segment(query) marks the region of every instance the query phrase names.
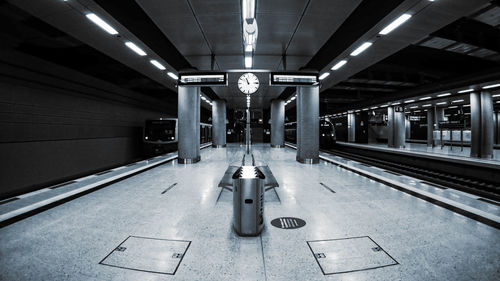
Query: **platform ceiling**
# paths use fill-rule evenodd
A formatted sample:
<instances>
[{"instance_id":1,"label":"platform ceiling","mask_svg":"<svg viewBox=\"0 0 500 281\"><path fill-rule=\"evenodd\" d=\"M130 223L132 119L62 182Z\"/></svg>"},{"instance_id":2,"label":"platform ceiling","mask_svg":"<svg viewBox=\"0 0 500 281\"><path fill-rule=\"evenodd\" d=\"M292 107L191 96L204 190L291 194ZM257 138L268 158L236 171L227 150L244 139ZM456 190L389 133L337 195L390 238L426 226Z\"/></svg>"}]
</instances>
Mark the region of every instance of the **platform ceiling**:
<instances>
[{"instance_id":1,"label":"platform ceiling","mask_svg":"<svg viewBox=\"0 0 500 281\"><path fill-rule=\"evenodd\" d=\"M281 70L313 69L323 73L339 60L349 56L350 52L365 40L376 40L375 44L360 56L353 58L342 68L323 81L321 88L321 110L328 113L341 110L353 104L373 102L423 87L427 89L451 79L500 72L500 1L480 0L438 0L433 2L426 0L257 0L256 17L260 29L254 56L254 69ZM57 0L12 0L6 1L72 38L110 58L107 65L86 63L86 71L99 73L108 67L120 75L120 66L126 66L128 75L132 69L140 79L126 79L130 88L148 88L146 78L151 81L150 94L169 97L174 101L176 93L174 82L123 46L123 42L104 33L90 23L84 16L85 11L91 11L105 18L126 38L135 42L166 65L170 71L192 68L203 70L231 70L244 68L241 15L241 5L239 0L187 0L169 1L147 0L70 0L66 2ZM268 87L268 74L258 73L262 86L251 102L253 108L268 108L270 100L277 98L285 99L294 94L294 88ZM229 73L230 87L201 89L208 97L226 99L230 108L245 107L245 96L239 92L234 83L241 73ZM415 13L411 20L387 36L378 39L377 33L398 16L407 11ZM89 61L82 52L81 61Z\"/></svg>"}]
</instances>

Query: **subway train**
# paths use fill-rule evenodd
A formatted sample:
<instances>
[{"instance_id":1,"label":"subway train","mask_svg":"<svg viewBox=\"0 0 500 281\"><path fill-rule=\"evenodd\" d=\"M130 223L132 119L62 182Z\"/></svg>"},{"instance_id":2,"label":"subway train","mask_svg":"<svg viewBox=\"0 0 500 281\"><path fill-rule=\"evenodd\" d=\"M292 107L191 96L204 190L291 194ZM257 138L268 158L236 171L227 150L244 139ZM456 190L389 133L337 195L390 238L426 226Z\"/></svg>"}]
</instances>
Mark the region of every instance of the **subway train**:
<instances>
[{"instance_id":1,"label":"subway train","mask_svg":"<svg viewBox=\"0 0 500 281\"><path fill-rule=\"evenodd\" d=\"M334 125L330 121L324 120L320 120L319 138L320 144L320 148L326 149L331 148L335 145L336 141L336 134ZM297 126L296 122L285 123L285 142L296 143L297 141L296 136Z\"/></svg>"},{"instance_id":2,"label":"subway train","mask_svg":"<svg viewBox=\"0 0 500 281\"><path fill-rule=\"evenodd\" d=\"M146 120L143 132L143 140L145 153L149 156L167 153L177 149L178 135L178 118L160 118L158 119L150 119ZM203 144L212 141L212 124L200 123L200 144Z\"/></svg>"}]
</instances>

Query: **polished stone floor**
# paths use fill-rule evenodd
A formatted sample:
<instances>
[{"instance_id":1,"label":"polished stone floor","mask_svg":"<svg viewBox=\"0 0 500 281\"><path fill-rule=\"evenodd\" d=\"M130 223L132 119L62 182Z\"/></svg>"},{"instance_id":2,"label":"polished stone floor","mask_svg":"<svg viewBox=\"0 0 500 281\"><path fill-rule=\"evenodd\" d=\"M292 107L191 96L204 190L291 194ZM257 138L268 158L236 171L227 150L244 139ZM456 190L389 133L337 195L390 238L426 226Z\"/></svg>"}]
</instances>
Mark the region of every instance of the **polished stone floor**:
<instances>
[{"instance_id":1,"label":"polished stone floor","mask_svg":"<svg viewBox=\"0 0 500 281\"><path fill-rule=\"evenodd\" d=\"M241 164L244 148L230 144L227 148L202 150L202 161L193 165L181 165L171 162L106 187L0 229L0 280L500 280L500 231L326 162L315 165L303 165L295 161L295 151L289 148L272 149L265 145L253 145L252 152L259 165L268 165L280 186L267 192L266 197L279 199L265 201L265 229L259 237L238 237L231 228L232 205L228 191L217 186L228 166ZM270 221L280 217L293 217L303 219L307 225L294 229L283 229L272 226Z\"/></svg>"}]
</instances>

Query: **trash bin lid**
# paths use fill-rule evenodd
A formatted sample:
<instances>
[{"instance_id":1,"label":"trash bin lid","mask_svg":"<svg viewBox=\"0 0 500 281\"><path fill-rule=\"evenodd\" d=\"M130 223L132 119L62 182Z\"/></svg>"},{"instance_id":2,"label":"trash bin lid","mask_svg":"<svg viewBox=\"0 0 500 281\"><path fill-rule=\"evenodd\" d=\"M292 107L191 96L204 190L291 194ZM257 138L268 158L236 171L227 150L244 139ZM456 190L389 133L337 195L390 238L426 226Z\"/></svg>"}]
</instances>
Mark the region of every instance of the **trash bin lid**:
<instances>
[{"instance_id":1,"label":"trash bin lid","mask_svg":"<svg viewBox=\"0 0 500 281\"><path fill-rule=\"evenodd\" d=\"M243 178L256 178L265 179L265 177L263 173L255 166L241 166L233 175L232 179Z\"/></svg>"}]
</instances>

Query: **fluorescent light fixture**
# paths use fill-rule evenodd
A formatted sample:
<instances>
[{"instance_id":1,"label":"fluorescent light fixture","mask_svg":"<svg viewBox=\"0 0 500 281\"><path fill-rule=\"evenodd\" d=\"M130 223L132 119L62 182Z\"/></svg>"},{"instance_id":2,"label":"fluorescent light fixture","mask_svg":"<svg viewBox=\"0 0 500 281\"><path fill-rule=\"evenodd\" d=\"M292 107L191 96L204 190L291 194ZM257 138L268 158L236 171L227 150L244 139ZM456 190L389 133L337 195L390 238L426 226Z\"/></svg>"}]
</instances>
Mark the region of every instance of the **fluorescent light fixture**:
<instances>
[{"instance_id":1,"label":"fluorescent light fixture","mask_svg":"<svg viewBox=\"0 0 500 281\"><path fill-rule=\"evenodd\" d=\"M422 111L420 110L415 110L414 113L418 113Z\"/></svg>"},{"instance_id":2,"label":"fluorescent light fixture","mask_svg":"<svg viewBox=\"0 0 500 281\"><path fill-rule=\"evenodd\" d=\"M370 109L378 109L378 107L376 105L375 107L371 107Z\"/></svg>"},{"instance_id":3,"label":"fluorescent light fixture","mask_svg":"<svg viewBox=\"0 0 500 281\"><path fill-rule=\"evenodd\" d=\"M500 87L500 84L494 84L492 85L488 85L481 88L483 89L488 89L493 88Z\"/></svg>"},{"instance_id":4,"label":"fluorescent light fixture","mask_svg":"<svg viewBox=\"0 0 500 281\"><path fill-rule=\"evenodd\" d=\"M356 56L360 54L367 49L374 43L371 42L365 42L356 49L349 55L352 56Z\"/></svg>"},{"instance_id":5,"label":"fluorescent light fixture","mask_svg":"<svg viewBox=\"0 0 500 281\"><path fill-rule=\"evenodd\" d=\"M467 105L463 105L463 107L470 107L470 104L465 104Z\"/></svg>"},{"instance_id":6,"label":"fluorescent light fixture","mask_svg":"<svg viewBox=\"0 0 500 281\"><path fill-rule=\"evenodd\" d=\"M136 53L141 56L146 56L147 54L142 49L132 42L129 41L124 44Z\"/></svg>"},{"instance_id":7,"label":"fluorescent light fixture","mask_svg":"<svg viewBox=\"0 0 500 281\"><path fill-rule=\"evenodd\" d=\"M392 106L396 105L400 105L400 102L395 102L397 103L391 103Z\"/></svg>"},{"instance_id":8,"label":"fluorescent light fixture","mask_svg":"<svg viewBox=\"0 0 500 281\"><path fill-rule=\"evenodd\" d=\"M370 108L365 108L361 110L366 111Z\"/></svg>"},{"instance_id":9,"label":"fluorescent light fixture","mask_svg":"<svg viewBox=\"0 0 500 281\"><path fill-rule=\"evenodd\" d=\"M450 102L454 103L464 102L464 99L461 99L452 101Z\"/></svg>"},{"instance_id":10,"label":"fluorescent light fixture","mask_svg":"<svg viewBox=\"0 0 500 281\"><path fill-rule=\"evenodd\" d=\"M500 94L496 94L491 96L494 98L499 97L500 97Z\"/></svg>"},{"instance_id":11,"label":"fluorescent light fixture","mask_svg":"<svg viewBox=\"0 0 500 281\"><path fill-rule=\"evenodd\" d=\"M445 93L437 95L437 97L442 97L449 96L452 94L450 93Z\"/></svg>"},{"instance_id":12,"label":"fluorescent light fixture","mask_svg":"<svg viewBox=\"0 0 500 281\"><path fill-rule=\"evenodd\" d=\"M205 100L207 99L203 96L201 96L202 101L203 100Z\"/></svg>"},{"instance_id":13,"label":"fluorescent light fixture","mask_svg":"<svg viewBox=\"0 0 500 281\"><path fill-rule=\"evenodd\" d=\"M331 74L328 72L323 73L320 77L319 75L319 80L322 80L329 76Z\"/></svg>"},{"instance_id":14,"label":"fluorescent light fixture","mask_svg":"<svg viewBox=\"0 0 500 281\"><path fill-rule=\"evenodd\" d=\"M242 14L243 20L247 19L248 18L255 18L255 0L243 0L242 3Z\"/></svg>"},{"instance_id":15,"label":"fluorescent light fixture","mask_svg":"<svg viewBox=\"0 0 500 281\"><path fill-rule=\"evenodd\" d=\"M453 109L459 107L457 106L450 106L447 108Z\"/></svg>"},{"instance_id":16,"label":"fluorescent light fixture","mask_svg":"<svg viewBox=\"0 0 500 281\"><path fill-rule=\"evenodd\" d=\"M113 35L115 35L119 33L111 26L95 14L93 13L89 13L85 15L87 16L86 17L94 23L110 34Z\"/></svg>"},{"instance_id":17,"label":"fluorescent light fixture","mask_svg":"<svg viewBox=\"0 0 500 281\"><path fill-rule=\"evenodd\" d=\"M292 101L296 99L295 95L294 97L291 98Z\"/></svg>"},{"instance_id":18,"label":"fluorescent light fixture","mask_svg":"<svg viewBox=\"0 0 500 281\"><path fill-rule=\"evenodd\" d=\"M431 104L424 104L426 105L422 105L422 107L430 107L433 105Z\"/></svg>"},{"instance_id":19,"label":"fluorescent light fixture","mask_svg":"<svg viewBox=\"0 0 500 281\"><path fill-rule=\"evenodd\" d=\"M428 97L419 98L419 100L427 100L433 98L429 96L426 96Z\"/></svg>"},{"instance_id":20,"label":"fluorescent light fixture","mask_svg":"<svg viewBox=\"0 0 500 281\"><path fill-rule=\"evenodd\" d=\"M496 101L497 104L500 103L500 101Z\"/></svg>"},{"instance_id":21,"label":"fluorescent light fixture","mask_svg":"<svg viewBox=\"0 0 500 281\"><path fill-rule=\"evenodd\" d=\"M165 70L166 68L160 63L156 60L152 59L154 60L150 60L150 63L154 65L156 67L161 70Z\"/></svg>"},{"instance_id":22,"label":"fluorescent light fixture","mask_svg":"<svg viewBox=\"0 0 500 281\"><path fill-rule=\"evenodd\" d=\"M474 89L467 89L463 90L457 92L459 93L466 93L474 91Z\"/></svg>"},{"instance_id":23,"label":"fluorescent light fixture","mask_svg":"<svg viewBox=\"0 0 500 281\"><path fill-rule=\"evenodd\" d=\"M252 57L250 56L245 56L245 67L247 68L251 68L252 66L253 60L252 62Z\"/></svg>"},{"instance_id":24,"label":"fluorescent light fixture","mask_svg":"<svg viewBox=\"0 0 500 281\"><path fill-rule=\"evenodd\" d=\"M252 45L246 45L245 50L245 52L252 52L253 48Z\"/></svg>"},{"instance_id":25,"label":"fluorescent light fixture","mask_svg":"<svg viewBox=\"0 0 500 281\"><path fill-rule=\"evenodd\" d=\"M390 105L386 104L384 105L379 106L381 107L388 107Z\"/></svg>"},{"instance_id":26,"label":"fluorescent light fixture","mask_svg":"<svg viewBox=\"0 0 500 281\"><path fill-rule=\"evenodd\" d=\"M178 80L178 76L175 74L171 72L166 73L168 74L168 77L169 75L172 79L177 80Z\"/></svg>"},{"instance_id":27,"label":"fluorescent light fixture","mask_svg":"<svg viewBox=\"0 0 500 281\"><path fill-rule=\"evenodd\" d=\"M383 30L379 32L380 35L384 35L388 34L398 27L404 23L413 16L411 14L406 13L402 15L395 20L384 28Z\"/></svg>"},{"instance_id":28,"label":"fluorescent light fixture","mask_svg":"<svg viewBox=\"0 0 500 281\"><path fill-rule=\"evenodd\" d=\"M418 108L418 106L413 106L411 107L409 108L411 109Z\"/></svg>"},{"instance_id":29,"label":"fluorescent light fixture","mask_svg":"<svg viewBox=\"0 0 500 281\"><path fill-rule=\"evenodd\" d=\"M440 102L436 103L436 105L445 105L448 103L446 102Z\"/></svg>"},{"instance_id":30,"label":"fluorescent light fixture","mask_svg":"<svg viewBox=\"0 0 500 281\"><path fill-rule=\"evenodd\" d=\"M331 70L337 70L347 63L347 60L342 60L340 61L331 68Z\"/></svg>"},{"instance_id":31,"label":"fluorescent light fixture","mask_svg":"<svg viewBox=\"0 0 500 281\"><path fill-rule=\"evenodd\" d=\"M416 101L414 100L406 100L408 101L404 101L404 103L411 103Z\"/></svg>"}]
</instances>

